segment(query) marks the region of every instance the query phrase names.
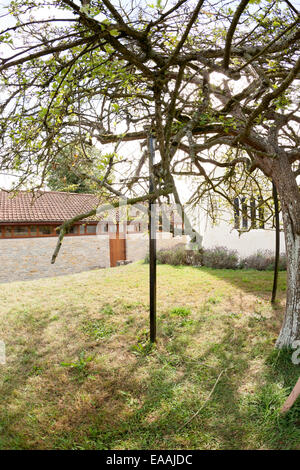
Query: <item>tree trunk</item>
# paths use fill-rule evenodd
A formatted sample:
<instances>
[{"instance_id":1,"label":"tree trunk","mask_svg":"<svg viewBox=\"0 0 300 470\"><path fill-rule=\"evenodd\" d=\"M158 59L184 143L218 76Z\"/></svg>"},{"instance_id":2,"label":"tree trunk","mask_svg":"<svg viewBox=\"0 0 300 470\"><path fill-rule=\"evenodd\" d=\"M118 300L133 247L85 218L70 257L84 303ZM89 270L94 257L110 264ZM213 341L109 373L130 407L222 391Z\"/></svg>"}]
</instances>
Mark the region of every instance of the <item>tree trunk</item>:
<instances>
[{"instance_id":1,"label":"tree trunk","mask_svg":"<svg viewBox=\"0 0 300 470\"><path fill-rule=\"evenodd\" d=\"M291 168L286 165L286 159L281 160L274 175L275 181L281 204L284 228L287 260L287 284L286 307L284 321L278 338L275 346L279 349L286 347L291 347L294 341L300 340L300 192L294 177L291 172Z\"/></svg>"},{"instance_id":2,"label":"tree trunk","mask_svg":"<svg viewBox=\"0 0 300 470\"><path fill-rule=\"evenodd\" d=\"M287 285L286 310L283 325L276 343L276 347L280 349L284 347L291 347L295 340L300 340L300 235L293 230L293 223L289 214L283 214L285 230L285 236L287 260Z\"/></svg>"}]
</instances>

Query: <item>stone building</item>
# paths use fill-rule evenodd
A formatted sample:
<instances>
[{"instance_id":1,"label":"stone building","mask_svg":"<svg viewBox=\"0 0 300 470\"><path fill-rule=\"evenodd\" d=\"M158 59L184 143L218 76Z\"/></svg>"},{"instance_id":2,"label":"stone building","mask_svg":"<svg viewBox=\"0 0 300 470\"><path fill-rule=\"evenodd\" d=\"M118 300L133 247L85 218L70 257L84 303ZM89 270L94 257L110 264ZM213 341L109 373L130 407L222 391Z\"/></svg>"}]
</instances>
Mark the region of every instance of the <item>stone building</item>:
<instances>
[{"instance_id":1,"label":"stone building","mask_svg":"<svg viewBox=\"0 0 300 470\"><path fill-rule=\"evenodd\" d=\"M55 264L51 264L51 257L57 242L57 233L55 229L65 221L79 214L88 212L100 205L97 195L60 192L40 192L33 195L29 192L21 191L16 196L6 191L0 191L0 282L6 282L69 274L99 268L115 267L121 262L129 262L141 259L145 256L148 250L148 235L147 224L136 213L125 220L121 220L117 210L112 217L97 217L85 219L74 224L65 238ZM183 236L175 236L170 232L158 232L157 237L157 249L170 247L187 242ZM175 220L175 225L180 225L181 221Z\"/></svg>"}]
</instances>

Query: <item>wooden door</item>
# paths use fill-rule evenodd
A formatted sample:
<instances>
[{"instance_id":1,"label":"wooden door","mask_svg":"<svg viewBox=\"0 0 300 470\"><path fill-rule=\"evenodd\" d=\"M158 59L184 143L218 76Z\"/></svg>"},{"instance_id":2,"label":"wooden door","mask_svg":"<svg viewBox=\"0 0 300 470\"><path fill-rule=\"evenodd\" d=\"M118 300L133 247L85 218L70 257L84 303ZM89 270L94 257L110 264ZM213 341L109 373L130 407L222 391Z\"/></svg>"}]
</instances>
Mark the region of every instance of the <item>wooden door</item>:
<instances>
[{"instance_id":1,"label":"wooden door","mask_svg":"<svg viewBox=\"0 0 300 470\"><path fill-rule=\"evenodd\" d=\"M113 234L109 241L110 245L110 266L112 267L116 267L117 265L117 261L124 260L126 260L126 239L122 237L121 239L119 236L119 232Z\"/></svg>"}]
</instances>

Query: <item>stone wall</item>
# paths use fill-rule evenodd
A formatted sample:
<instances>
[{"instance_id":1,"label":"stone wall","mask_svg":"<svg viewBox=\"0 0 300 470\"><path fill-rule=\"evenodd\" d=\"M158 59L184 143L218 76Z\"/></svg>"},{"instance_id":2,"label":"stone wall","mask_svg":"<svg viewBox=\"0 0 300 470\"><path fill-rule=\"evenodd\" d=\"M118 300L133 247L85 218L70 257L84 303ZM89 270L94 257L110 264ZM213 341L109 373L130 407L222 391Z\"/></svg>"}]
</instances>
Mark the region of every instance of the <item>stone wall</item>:
<instances>
[{"instance_id":1,"label":"stone wall","mask_svg":"<svg viewBox=\"0 0 300 470\"><path fill-rule=\"evenodd\" d=\"M82 236L66 237L63 242L60 252L54 265L50 264L51 258L53 252L57 241L57 237L33 238L7 239L0 239L0 282L8 282L22 280L26 280L75 273L97 268L110 267L109 244L109 238L105 235L97 236L91 235L89 236Z\"/></svg>"},{"instance_id":2,"label":"stone wall","mask_svg":"<svg viewBox=\"0 0 300 470\"><path fill-rule=\"evenodd\" d=\"M50 263L53 252L57 241L57 237L7 239L0 239L0 283L35 279L81 272L99 268L106 268L110 266L109 238L108 235L92 235L88 236L83 236L65 237L59 254L54 265ZM149 243L148 234L143 233L127 234L126 245L126 258L130 261L136 261L144 258L148 250ZM171 248L179 244L186 243L186 236L173 237L171 233L157 233L157 249L167 248Z\"/></svg>"}]
</instances>

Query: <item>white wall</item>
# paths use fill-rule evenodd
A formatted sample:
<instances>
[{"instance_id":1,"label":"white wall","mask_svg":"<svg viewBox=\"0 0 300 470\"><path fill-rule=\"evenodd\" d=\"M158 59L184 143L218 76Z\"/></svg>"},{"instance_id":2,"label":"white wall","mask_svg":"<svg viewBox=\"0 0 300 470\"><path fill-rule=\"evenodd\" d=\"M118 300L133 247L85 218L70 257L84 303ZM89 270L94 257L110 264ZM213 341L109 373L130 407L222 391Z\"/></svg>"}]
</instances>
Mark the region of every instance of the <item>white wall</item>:
<instances>
[{"instance_id":1,"label":"white wall","mask_svg":"<svg viewBox=\"0 0 300 470\"><path fill-rule=\"evenodd\" d=\"M221 222L219 224L212 226L209 222L205 225L201 223L200 232L203 237L203 248L211 248L215 246L225 246L231 249L235 249L241 257L244 257L254 253L258 250L264 250L266 249L275 251L275 231L270 229L256 229L243 233L239 236L238 231L232 227L231 223ZM280 252L285 252L285 242L284 235L281 231L280 236Z\"/></svg>"}]
</instances>

